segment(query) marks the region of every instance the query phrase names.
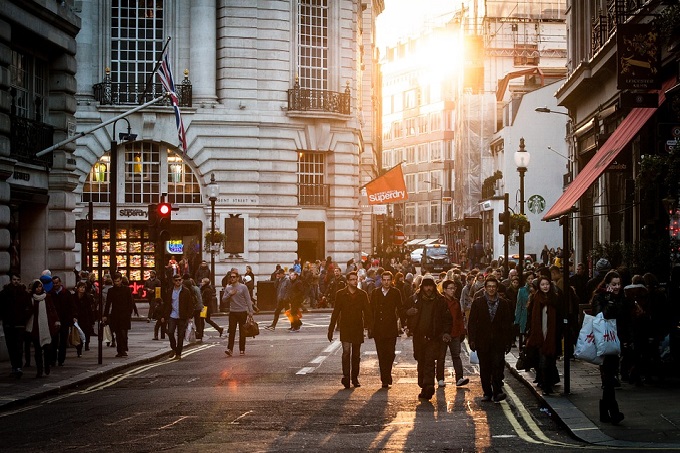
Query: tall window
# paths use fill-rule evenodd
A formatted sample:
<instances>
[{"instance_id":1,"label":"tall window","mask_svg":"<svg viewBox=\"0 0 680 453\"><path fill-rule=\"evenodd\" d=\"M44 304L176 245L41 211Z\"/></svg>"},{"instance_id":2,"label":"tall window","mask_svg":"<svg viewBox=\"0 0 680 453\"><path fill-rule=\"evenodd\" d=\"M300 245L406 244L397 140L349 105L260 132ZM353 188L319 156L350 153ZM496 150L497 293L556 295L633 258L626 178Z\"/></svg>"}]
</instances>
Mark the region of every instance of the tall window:
<instances>
[{"instance_id":1,"label":"tall window","mask_svg":"<svg viewBox=\"0 0 680 453\"><path fill-rule=\"evenodd\" d=\"M430 147L431 161L440 161L443 159L442 148L442 143L441 141L431 142Z\"/></svg>"},{"instance_id":2,"label":"tall window","mask_svg":"<svg viewBox=\"0 0 680 453\"><path fill-rule=\"evenodd\" d=\"M163 31L163 0L111 0L111 78L114 83L146 84L163 47L165 38Z\"/></svg>"},{"instance_id":3,"label":"tall window","mask_svg":"<svg viewBox=\"0 0 680 453\"><path fill-rule=\"evenodd\" d=\"M25 53L14 50L11 52L10 77L10 92L12 96L11 105L11 113L17 116L42 122L45 116L46 108L46 92L47 66L45 62Z\"/></svg>"},{"instance_id":4,"label":"tall window","mask_svg":"<svg viewBox=\"0 0 680 453\"><path fill-rule=\"evenodd\" d=\"M109 185L110 179L110 154L106 152L92 168L90 173L84 185L82 198L83 202L108 203L109 201L109 193L110 189Z\"/></svg>"},{"instance_id":5,"label":"tall window","mask_svg":"<svg viewBox=\"0 0 680 453\"><path fill-rule=\"evenodd\" d=\"M328 0L299 0L298 7L298 60L299 82L302 88L318 90L328 90Z\"/></svg>"},{"instance_id":6,"label":"tall window","mask_svg":"<svg viewBox=\"0 0 680 453\"><path fill-rule=\"evenodd\" d=\"M327 206L329 202L328 186L325 182L325 155L322 153L302 151L298 153L298 201L299 205L308 206Z\"/></svg>"},{"instance_id":7,"label":"tall window","mask_svg":"<svg viewBox=\"0 0 680 453\"><path fill-rule=\"evenodd\" d=\"M160 148L158 144L143 142L129 143L125 145L125 186L126 190L125 197L126 202L141 203L148 203L158 201L151 198L151 194L156 194L160 193Z\"/></svg>"},{"instance_id":8,"label":"tall window","mask_svg":"<svg viewBox=\"0 0 680 453\"><path fill-rule=\"evenodd\" d=\"M416 217L415 213L416 207L415 203L407 203L405 207L405 216L404 222L405 220L405 225L415 225L416 221Z\"/></svg>"}]
</instances>

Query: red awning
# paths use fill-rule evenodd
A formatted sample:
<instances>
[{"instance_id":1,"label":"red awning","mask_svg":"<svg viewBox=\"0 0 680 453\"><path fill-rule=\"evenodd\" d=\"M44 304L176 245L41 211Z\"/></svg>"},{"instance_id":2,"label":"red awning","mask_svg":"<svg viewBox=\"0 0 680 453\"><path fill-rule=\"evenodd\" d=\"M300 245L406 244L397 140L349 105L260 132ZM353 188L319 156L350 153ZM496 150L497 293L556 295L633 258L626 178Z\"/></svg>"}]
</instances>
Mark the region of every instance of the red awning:
<instances>
[{"instance_id":1,"label":"red awning","mask_svg":"<svg viewBox=\"0 0 680 453\"><path fill-rule=\"evenodd\" d=\"M658 108L634 108L623 120L609 138L572 182L565 191L541 220L547 221L552 220L568 213L585 192L616 158L621 151L638 133ZM665 91L676 82L669 80L659 92L658 107L665 101Z\"/></svg>"}]
</instances>

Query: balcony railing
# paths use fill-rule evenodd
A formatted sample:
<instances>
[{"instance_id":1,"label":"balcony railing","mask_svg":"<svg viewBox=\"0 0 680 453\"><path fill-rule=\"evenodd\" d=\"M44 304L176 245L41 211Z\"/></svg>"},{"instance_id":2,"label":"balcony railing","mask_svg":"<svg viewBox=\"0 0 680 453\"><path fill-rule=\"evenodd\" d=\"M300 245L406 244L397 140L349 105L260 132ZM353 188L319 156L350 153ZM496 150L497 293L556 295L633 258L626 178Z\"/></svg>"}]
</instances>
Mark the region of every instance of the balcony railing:
<instances>
[{"instance_id":1,"label":"balcony railing","mask_svg":"<svg viewBox=\"0 0 680 453\"><path fill-rule=\"evenodd\" d=\"M327 207L330 205L329 186L328 184L298 184L298 206L322 206Z\"/></svg>"},{"instance_id":2,"label":"balcony railing","mask_svg":"<svg viewBox=\"0 0 680 453\"><path fill-rule=\"evenodd\" d=\"M288 89L288 111L311 111L333 113L348 115L350 114L350 94L349 81L344 92L334 92L326 90L316 90L301 88L298 81L296 81L293 89Z\"/></svg>"},{"instance_id":3,"label":"balcony railing","mask_svg":"<svg viewBox=\"0 0 680 453\"><path fill-rule=\"evenodd\" d=\"M616 33L617 24L623 23L630 17L636 15L644 2L641 0L608 0L606 12L601 10L592 20L592 30L591 47L593 55L597 53L612 35Z\"/></svg>"},{"instance_id":4,"label":"balcony railing","mask_svg":"<svg viewBox=\"0 0 680 453\"><path fill-rule=\"evenodd\" d=\"M160 83L147 84L143 83L126 83L112 82L110 76L109 71L107 71L103 82L94 85L93 88L95 100L102 105L141 105L163 94L164 90ZM185 77L182 83L176 85L177 94L180 107L192 107L192 85L188 78L188 73L185 73ZM167 98L155 105L170 105L170 99Z\"/></svg>"},{"instance_id":5,"label":"balcony railing","mask_svg":"<svg viewBox=\"0 0 680 453\"><path fill-rule=\"evenodd\" d=\"M19 117L14 115L10 115L10 139L11 157L21 162L42 165L47 165L51 167L53 163L53 154L49 153L40 157L36 157L36 153L55 144L53 138L54 130L53 126L37 121Z\"/></svg>"}]
</instances>

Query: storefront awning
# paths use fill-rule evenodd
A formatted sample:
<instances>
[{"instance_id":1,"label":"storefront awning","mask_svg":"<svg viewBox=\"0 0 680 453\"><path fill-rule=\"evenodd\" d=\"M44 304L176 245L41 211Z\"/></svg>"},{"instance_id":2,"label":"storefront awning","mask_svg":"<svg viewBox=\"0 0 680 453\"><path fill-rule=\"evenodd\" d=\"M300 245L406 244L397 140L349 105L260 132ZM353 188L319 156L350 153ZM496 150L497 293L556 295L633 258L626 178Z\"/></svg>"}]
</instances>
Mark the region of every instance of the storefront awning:
<instances>
[{"instance_id":1,"label":"storefront awning","mask_svg":"<svg viewBox=\"0 0 680 453\"><path fill-rule=\"evenodd\" d=\"M567 214L586 191L617 157L622 150L638 133L658 108L633 108L612 134L559 198L542 219L546 221L552 220ZM676 82L666 82L659 92L658 107L665 101L665 91Z\"/></svg>"}]
</instances>

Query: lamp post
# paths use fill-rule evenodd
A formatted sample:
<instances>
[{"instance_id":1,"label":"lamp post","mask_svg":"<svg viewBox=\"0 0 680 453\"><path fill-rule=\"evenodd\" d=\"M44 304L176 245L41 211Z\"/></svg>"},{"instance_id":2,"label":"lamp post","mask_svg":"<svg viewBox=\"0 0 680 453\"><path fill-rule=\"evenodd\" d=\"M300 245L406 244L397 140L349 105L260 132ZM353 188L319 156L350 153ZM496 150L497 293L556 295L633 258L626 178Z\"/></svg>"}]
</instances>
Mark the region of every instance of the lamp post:
<instances>
[{"instance_id":1,"label":"lamp post","mask_svg":"<svg viewBox=\"0 0 680 453\"><path fill-rule=\"evenodd\" d=\"M443 186L440 184L436 182L432 182L427 180L424 180L425 183L430 184L430 186L435 185L439 187L440 193L440 219L438 229L438 233L441 239L442 235L443 215Z\"/></svg>"},{"instance_id":2,"label":"lamp post","mask_svg":"<svg viewBox=\"0 0 680 453\"><path fill-rule=\"evenodd\" d=\"M215 205L219 192L219 186L215 180L214 174L211 174L210 184L207 186L209 198L211 205L211 221L210 244L211 266L212 283L213 287L216 283L215 278L215 251L213 245L213 237L215 230Z\"/></svg>"},{"instance_id":3,"label":"lamp post","mask_svg":"<svg viewBox=\"0 0 680 453\"><path fill-rule=\"evenodd\" d=\"M519 150L514 153L514 160L519 174L520 208L520 214L524 216L525 212L524 207L525 201L524 178L530 159L530 154L525 149L525 145L524 138L520 138ZM518 240L519 248L518 273L520 281L520 285L524 285L524 278L523 274L524 264L524 226L521 222L518 227L519 236Z\"/></svg>"},{"instance_id":4,"label":"lamp post","mask_svg":"<svg viewBox=\"0 0 680 453\"><path fill-rule=\"evenodd\" d=\"M124 117L113 122L113 126L110 156L110 180L109 184L110 200L110 264L109 266L112 278L117 266L117 211L118 158L118 152L117 148L118 144L116 140L116 125L119 120L124 120L127 124L127 133L120 133L119 138L122 142L135 140L137 135L131 133L131 128L129 120Z\"/></svg>"}]
</instances>

